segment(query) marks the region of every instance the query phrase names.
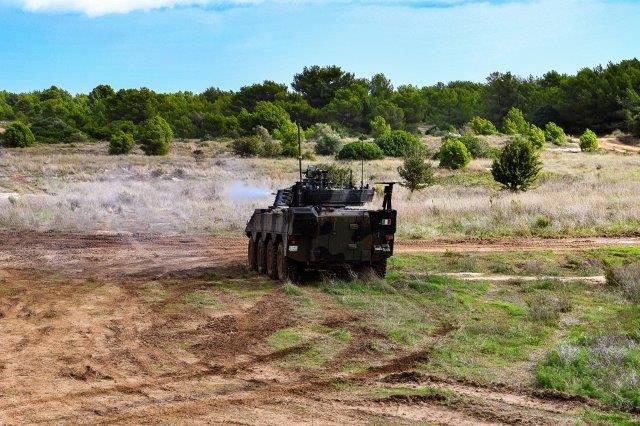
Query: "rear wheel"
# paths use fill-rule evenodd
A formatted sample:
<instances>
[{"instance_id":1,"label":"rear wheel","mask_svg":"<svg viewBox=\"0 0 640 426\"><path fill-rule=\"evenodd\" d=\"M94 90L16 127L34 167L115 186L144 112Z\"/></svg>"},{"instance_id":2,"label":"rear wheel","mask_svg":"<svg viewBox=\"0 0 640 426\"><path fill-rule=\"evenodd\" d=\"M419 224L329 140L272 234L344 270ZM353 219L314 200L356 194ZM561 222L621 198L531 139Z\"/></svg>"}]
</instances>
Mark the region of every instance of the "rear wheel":
<instances>
[{"instance_id":1,"label":"rear wheel","mask_svg":"<svg viewBox=\"0 0 640 426\"><path fill-rule=\"evenodd\" d=\"M270 278L274 279L278 279L277 258L277 247L274 240L270 240L267 244L266 259L266 268L267 274Z\"/></svg>"},{"instance_id":2,"label":"rear wheel","mask_svg":"<svg viewBox=\"0 0 640 426\"><path fill-rule=\"evenodd\" d=\"M261 236L257 244L257 269L258 273L262 274L266 273L267 260L266 251L266 244L265 237Z\"/></svg>"},{"instance_id":3,"label":"rear wheel","mask_svg":"<svg viewBox=\"0 0 640 426\"><path fill-rule=\"evenodd\" d=\"M289 280L295 283L299 282L301 277L301 270L300 265L296 262L286 257L285 248L284 244L280 242L277 247L277 276L280 281L284 282Z\"/></svg>"},{"instance_id":4,"label":"rear wheel","mask_svg":"<svg viewBox=\"0 0 640 426\"><path fill-rule=\"evenodd\" d=\"M257 268L257 259L256 246L256 242L254 241L252 236L250 236L249 239L247 253L248 251L248 266L249 270L255 271Z\"/></svg>"},{"instance_id":5,"label":"rear wheel","mask_svg":"<svg viewBox=\"0 0 640 426\"><path fill-rule=\"evenodd\" d=\"M378 261L371 264L371 266L373 270L378 277L383 278L386 276L387 268L387 259L383 259L385 260Z\"/></svg>"}]
</instances>

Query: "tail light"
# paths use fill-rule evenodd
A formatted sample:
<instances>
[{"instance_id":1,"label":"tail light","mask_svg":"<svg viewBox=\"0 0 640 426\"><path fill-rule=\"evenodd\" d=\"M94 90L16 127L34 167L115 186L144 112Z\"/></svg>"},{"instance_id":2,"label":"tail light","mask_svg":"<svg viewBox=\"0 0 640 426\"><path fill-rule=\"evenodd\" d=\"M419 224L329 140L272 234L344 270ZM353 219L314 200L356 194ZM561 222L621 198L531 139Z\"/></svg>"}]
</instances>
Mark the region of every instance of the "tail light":
<instances>
[{"instance_id":1,"label":"tail light","mask_svg":"<svg viewBox=\"0 0 640 426\"><path fill-rule=\"evenodd\" d=\"M299 238L295 236L289 236L287 241L289 246L294 245L292 246L297 246L299 242Z\"/></svg>"}]
</instances>

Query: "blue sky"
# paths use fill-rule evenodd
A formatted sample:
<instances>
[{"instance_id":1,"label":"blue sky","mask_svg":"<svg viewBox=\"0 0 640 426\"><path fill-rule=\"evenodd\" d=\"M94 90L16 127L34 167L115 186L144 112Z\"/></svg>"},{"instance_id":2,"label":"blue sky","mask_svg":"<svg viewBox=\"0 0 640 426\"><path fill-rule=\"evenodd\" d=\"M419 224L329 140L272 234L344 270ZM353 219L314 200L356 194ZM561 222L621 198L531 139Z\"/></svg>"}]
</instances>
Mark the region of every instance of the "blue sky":
<instances>
[{"instance_id":1,"label":"blue sky","mask_svg":"<svg viewBox=\"0 0 640 426\"><path fill-rule=\"evenodd\" d=\"M588 0L551 1L547 0L514 1L400 0L390 1L356 0L228 0L0 0L0 90L27 91L57 85L73 92L86 92L100 83L110 84L115 88L146 86L158 91L192 90L201 91L210 86L231 89L268 79L290 84L293 74L309 64L336 64L363 77L382 71L397 85L408 83L423 85L459 80L482 81L492 71L512 71L520 75L540 75L550 69L572 73L583 67L640 56L640 1Z\"/></svg>"}]
</instances>

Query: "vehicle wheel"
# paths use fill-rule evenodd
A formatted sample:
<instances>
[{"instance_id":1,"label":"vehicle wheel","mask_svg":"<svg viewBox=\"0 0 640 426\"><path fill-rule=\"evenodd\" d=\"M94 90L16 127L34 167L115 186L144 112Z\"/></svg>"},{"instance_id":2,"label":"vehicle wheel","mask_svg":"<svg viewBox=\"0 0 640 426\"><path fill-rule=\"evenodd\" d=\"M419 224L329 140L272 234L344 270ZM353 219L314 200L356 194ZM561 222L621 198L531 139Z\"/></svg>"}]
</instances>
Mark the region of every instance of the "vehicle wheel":
<instances>
[{"instance_id":1,"label":"vehicle wheel","mask_svg":"<svg viewBox=\"0 0 640 426\"><path fill-rule=\"evenodd\" d=\"M254 271L257 269L257 262L256 243L254 242L252 237L249 237L248 248L247 253L248 251L248 266L249 270Z\"/></svg>"},{"instance_id":2,"label":"vehicle wheel","mask_svg":"<svg viewBox=\"0 0 640 426\"><path fill-rule=\"evenodd\" d=\"M277 247L274 241L270 240L267 244L266 259L267 264L266 265L267 274L270 278L274 279L278 279L277 260Z\"/></svg>"},{"instance_id":3,"label":"vehicle wheel","mask_svg":"<svg viewBox=\"0 0 640 426\"><path fill-rule=\"evenodd\" d=\"M387 268L387 259L384 259L384 260L372 263L371 266L373 270L378 277L383 278L386 276Z\"/></svg>"},{"instance_id":4,"label":"vehicle wheel","mask_svg":"<svg viewBox=\"0 0 640 426\"><path fill-rule=\"evenodd\" d=\"M277 276L280 281L284 282L289 280L295 283L300 282L301 274L301 270L300 265L296 262L289 259L286 256L284 244L280 242L277 248Z\"/></svg>"},{"instance_id":5,"label":"vehicle wheel","mask_svg":"<svg viewBox=\"0 0 640 426\"><path fill-rule=\"evenodd\" d=\"M262 274L266 273L267 260L266 253L266 244L265 237L261 236L257 244L257 269L258 273Z\"/></svg>"}]
</instances>

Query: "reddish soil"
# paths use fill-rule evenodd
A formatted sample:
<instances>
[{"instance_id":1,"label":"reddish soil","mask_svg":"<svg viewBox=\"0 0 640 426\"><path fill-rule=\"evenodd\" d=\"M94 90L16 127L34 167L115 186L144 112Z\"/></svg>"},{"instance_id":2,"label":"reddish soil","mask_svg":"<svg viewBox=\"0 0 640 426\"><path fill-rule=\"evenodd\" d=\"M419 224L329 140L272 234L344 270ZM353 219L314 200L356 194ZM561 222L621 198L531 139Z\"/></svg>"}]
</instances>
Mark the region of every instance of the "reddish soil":
<instances>
[{"instance_id":1,"label":"reddish soil","mask_svg":"<svg viewBox=\"0 0 640 426\"><path fill-rule=\"evenodd\" d=\"M329 307L313 317L318 326L347 328L354 337L347 347L324 366L309 370L286 369L281 362L290 355L307 350L306 344L275 351L265 341L276 330L295 326L304 321L282 289L244 271L245 238L225 237L172 237L0 232L0 424L49 423L63 424L218 423L266 424L309 423L336 424L373 422L459 424L573 424L567 416L584 407L584 403L537 396L516 387L497 389L411 373L414 366L429 357L430 348L383 358L367 349L374 331L362 325L354 314ZM563 249L639 243L637 239L588 239L580 240L549 240L397 242L398 251L447 250ZM406 397L380 398L374 391L381 386L414 387L420 383L455 392L462 397L450 401L435 397ZM262 293L255 297L212 287L207 279L211 274L251 283ZM198 309L184 305L185 296L202 291L214 291L222 305L215 309ZM373 366L363 372L347 373L340 370L341 358L357 352ZM452 330L441 330L434 334L432 345ZM340 390L337 382L356 387L355 391ZM323 307L322 296L316 302Z\"/></svg>"}]
</instances>

